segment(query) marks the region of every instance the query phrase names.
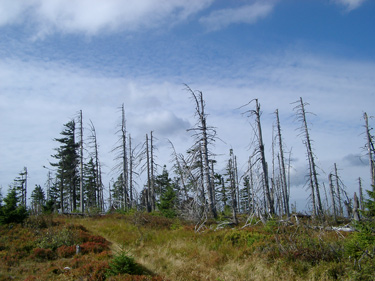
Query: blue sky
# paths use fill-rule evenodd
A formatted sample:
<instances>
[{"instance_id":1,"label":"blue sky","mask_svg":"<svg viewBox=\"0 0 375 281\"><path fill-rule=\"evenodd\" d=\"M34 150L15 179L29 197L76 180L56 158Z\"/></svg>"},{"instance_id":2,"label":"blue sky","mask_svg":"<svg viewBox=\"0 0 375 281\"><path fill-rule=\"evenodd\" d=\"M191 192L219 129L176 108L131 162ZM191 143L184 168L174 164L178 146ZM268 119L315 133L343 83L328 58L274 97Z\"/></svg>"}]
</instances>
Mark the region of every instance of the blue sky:
<instances>
[{"instance_id":1,"label":"blue sky","mask_svg":"<svg viewBox=\"0 0 375 281\"><path fill-rule=\"evenodd\" d=\"M194 142L186 130L194 125L194 106L184 88L184 82L193 89L202 90L206 99L209 124L217 127L218 135L224 142L218 141L213 149L222 168L231 147L240 160L240 166L245 167L250 151L248 147L253 136L251 125L253 121L243 117L237 108L255 98L259 99L263 111L262 120L267 156L271 155L273 112L279 109L285 144L293 152L292 197L304 209L306 193L303 186L306 164L304 147L296 129L300 126L294 119L293 102L302 97L309 104L311 131L322 181L326 180L336 162L350 196L357 190L357 178L362 177L365 183L369 183L369 169L363 148L365 141L363 134L363 111L374 116L375 87L375 1L369 0L295 0L245 1L179 0L159 1L145 0L123 1L117 0L97 1L30 0L26 1L2 0L0 4L0 131L0 185L4 192L24 166L28 166L30 191L37 184L44 185L47 171L41 166L48 165L57 144L53 141L59 134L65 124L82 109L87 124L90 118L96 127L106 182L116 175L108 173L114 165L114 155L110 153L116 142L115 132L120 116L117 108L125 104L129 130L137 143L143 141L144 135L153 129L158 140L158 164L169 164L171 152L166 139L170 139L181 154Z\"/></svg>"}]
</instances>

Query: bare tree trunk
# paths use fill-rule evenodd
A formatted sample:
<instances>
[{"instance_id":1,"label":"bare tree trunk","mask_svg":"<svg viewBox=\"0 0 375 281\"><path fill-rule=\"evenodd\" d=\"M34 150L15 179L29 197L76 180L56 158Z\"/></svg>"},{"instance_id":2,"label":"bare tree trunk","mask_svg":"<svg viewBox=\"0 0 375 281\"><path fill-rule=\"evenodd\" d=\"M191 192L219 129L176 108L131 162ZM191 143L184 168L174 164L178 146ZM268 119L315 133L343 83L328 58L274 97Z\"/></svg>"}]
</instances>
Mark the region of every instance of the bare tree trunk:
<instances>
[{"instance_id":1,"label":"bare tree trunk","mask_svg":"<svg viewBox=\"0 0 375 281\"><path fill-rule=\"evenodd\" d=\"M283 193L282 191L283 196L284 206L284 210L288 217L290 216L289 201L289 194L288 190L286 173L285 162L283 146L282 141L281 129L278 110L276 110L277 126L278 137L279 143L279 148L281 167L281 177L282 187Z\"/></svg>"},{"instance_id":2,"label":"bare tree trunk","mask_svg":"<svg viewBox=\"0 0 375 281\"><path fill-rule=\"evenodd\" d=\"M215 175L215 171L214 166L215 160L210 160L211 166L211 177L210 175L211 179L211 188L213 192L213 203L215 207L216 205L216 198L215 193L216 195L215 189L215 185L214 181Z\"/></svg>"},{"instance_id":3,"label":"bare tree trunk","mask_svg":"<svg viewBox=\"0 0 375 281\"><path fill-rule=\"evenodd\" d=\"M177 170L178 174L180 177L183 188L184 194L186 200L188 199L188 195L187 188L185 182L184 172L183 168L182 168L177 154L174 146L172 142L170 141L169 141L172 147L173 151L173 155L175 159L176 166L175 166Z\"/></svg>"},{"instance_id":4,"label":"bare tree trunk","mask_svg":"<svg viewBox=\"0 0 375 281\"><path fill-rule=\"evenodd\" d=\"M362 182L360 177L358 178L359 184L359 193L360 199L359 197L360 203L360 207L361 211L364 211L364 200L363 195Z\"/></svg>"},{"instance_id":5,"label":"bare tree trunk","mask_svg":"<svg viewBox=\"0 0 375 281\"><path fill-rule=\"evenodd\" d=\"M126 138L127 140L126 122L125 115L124 104L122 104L122 123L121 127L122 139L122 144L123 160L122 158L123 165L122 169L123 175L123 194L124 202L123 206L124 210L127 210L128 204L128 160L127 153Z\"/></svg>"},{"instance_id":6,"label":"bare tree trunk","mask_svg":"<svg viewBox=\"0 0 375 281\"><path fill-rule=\"evenodd\" d=\"M71 198L72 200L70 204L71 204L71 210L76 210L77 208L77 199L76 182L76 177L74 176L72 176L70 180L70 188L72 193L71 194L72 197ZM76 144L75 139L75 130L73 130L73 143ZM75 169L75 168L76 167L72 168ZM69 172L72 173L72 171ZM77 162L76 164L78 164Z\"/></svg>"},{"instance_id":7,"label":"bare tree trunk","mask_svg":"<svg viewBox=\"0 0 375 281\"><path fill-rule=\"evenodd\" d=\"M186 85L188 91L191 93L196 104L196 115L198 116L199 120L198 128L189 130L195 130L200 132L196 135L200 137L196 144L200 143L201 147L202 155L203 160L201 164L203 167L203 174L204 184L208 193L208 204L210 211L214 218L217 218L217 213L215 204L214 195L213 184L210 182L214 179L211 179L209 163L209 159L208 138L212 139L214 137L208 133L209 129L206 123L205 104L203 97L203 93L199 91L200 92L194 92Z\"/></svg>"},{"instance_id":8,"label":"bare tree trunk","mask_svg":"<svg viewBox=\"0 0 375 281\"><path fill-rule=\"evenodd\" d=\"M367 141L367 147L369 159L370 169L371 180L371 184L373 187L373 191L375 191L375 169L374 150L374 145L372 141L372 137L370 133L370 130L368 122L368 118L367 113L364 113L365 124Z\"/></svg>"},{"instance_id":9,"label":"bare tree trunk","mask_svg":"<svg viewBox=\"0 0 375 281\"><path fill-rule=\"evenodd\" d=\"M310 157L309 153L308 155L309 167L309 180L311 191L312 204L313 208L313 214L311 214L315 217L317 217L319 213L317 210L316 202L315 191L313 179L312 173L313 175Z\"/></svg>"},{"instance_id":10,"label":"bare tree trunk","mask_svg":"<svg viewBox=\"0 0 375 281\"><path fill-rule=\"evenodd\" d=\"M339 214L342 218L343 216L343 212L341 197L339 182L338 172L336 163L334 163L335 176L336 182L337 197L338 201Z\"/></svg>"},{"instance_id":11,"label":"bare tree trunk","mask_svg":"<svg viewBox=\"0 0 375 281\"><path fill-rule=\"evenodd\" d=\"M203 164L204 176L207 188L208 188L208 203L210 207L211 213L213 214L214 218L217 218L217 214L215 205L214 204L214 193L212 187L210 173L209 169L208 144L207 128L206 124L206 120L204 110L204 105L203 96L201 93L200 98L201 109L202 113L201 116L201 120L203 139L202 137L203 145Z\"/></svg>"},{"instance_id":12,"label":"bare tree trunk","mask_svg":"<svg viewBox=\"0 0 375 281\"><path fill-rule=\"evenodd\" d=\"M334 189L332 179L332 175L330 172L329 177L329 183L331 199L333 211L334 220L337 221L336 209L335 198Z\"/></svg>"},{"instance_id":13,"label":"bare tree trunk","mask_svg":"<svg viewBox=\"0 0 375 281\"><path fill-rule=\"evenodd\" d=\"M153 145L153 133L151 130L150 137L150 163L151 167L150 171L150 175L151 197L151 207L152 211L155 211L156 204L155 203L155 197L154 178L154 164Z\"/></svg>"},{"instance_id":14,"label":"bare tree trunk","mask_svg":"<svg viewBox=\"0 0 375 281\"><path fill-rule=\"evenodd\" d=\"M310 139L309 132L307 124L305 106L301 96L300 100L301 116L303 123L303 125L306 141L305 141L309 160L310 172L310 176L312 180L313 186L315 189L318 216L322 216L323 212L320 194L319 187L319 183L317 178L317 174L315 160L314 155L312 151L311 141Z\"/></svg>"},{"instance_id":15,"label":"bare tree trunk","mask_svg":"<svg viewBox=\"0 0 375 281\"><path fill-rule=\"evenodd\" d=\"M96 132L95 127L92 121L90 119L90 129L91 133L90 138L90 144L93 150L93 157L95 160L95 175L96 173L95 182L95 192L96 204L102 211L104 202L103 198L103 187L99 157L98 145L97 140L97 136Z\"/></svg>"},{"instance_id":16,"label":"bare tree trunk","mask_svg":"<svg viewBox=\"0 0 375 281\"><path fill-rule=\"evenodd\" d=\"M237 162L237 158L238 157L234 156L234 163L233 161L234 167L234 174L236 190L237 198L237 209L240 213L241 211L241 203L240 205L241 199L240 194L240 190L239 185L240 187L239 180L238 171Z\"/></svg>"},{"instance_id":17,"label":"bare tree trunk","mask_svg":"<svg viewBox=\"0 0 375 281\"><path fill-rule=\"evenodd\" d=\"M250 192L248 196L249 196L248 201L249 199L249 210L251 209L251 212L249 211L249 214L253 212L255 211L254 208L255 199L254 192L254 186L253 171L251 157L250 155L249 160L249 188ZM250 199L250 195L251 193L251 197Z\"/></svg>"},{"instance_id":18,"label":"bare tree trunk","mask_svg":"<svg viewBox=\"0 0 375 281\"><path fill-rule=\"evenodd\" d=\"M80 125L80 212L83 213L84 213L83 190L83 121L82 110L80 110L80 119L79 117Z\"/></svg>"},{"instance_id":19,"label":"bare tree trunk","mask_svg":"<svg viewBox=\"0 0 375 281\"><path fill-rule=\"evenodd\" d=\"M232 206L233 222L238 225L237 210L238 202L237 204L236 185L234 168L234 160L233 151L234 150L230 149L230 157L228 163L228 171L230 183L231 192L232 202Z\"/></svg>"},{"instance_id":20,"label":"bare tree trunk","mask_svg":"<svg viewBox=\"0 0 375 281\"><path fill-rule=\"evenodd\" d=\"M270 214L274 214L274 205L271 196L269 184L268 173L268 167L265 156L265 150L263 141L262 136L262 132L260 118L260 106L258 102L258 99L255 99L256 103L256 109L255 113L256 117L256 121L258 130L259 148L260 154L260 159L262 164L263 172L264 188L266 199L267 206L269 215Z\"/></svg>"},{"instance_id":21,"label":"bare tree trunk","mask_svg":"<svg viewBox=\"0 0 375 281\"><path fill-rule=\"evenodd\" d=\"M150 162L149 147L148 142L149 144L148 136L146 133L146 149L147 167L147 186L146 199L147 211L150 212L151 212L151 183L150 166Z\"/></svg>"},{"instance_id":22,"label":"bare tree trunk","mask_svg":"<svg viewBox=\"0 0 375 281\"><path fill-rule=\"evenodd\" d=\"M130 133L128 137L129 141L129 184L130 202L130 207L133 208L134 206L134 204L133 199L134 201L133 194L133 156L131 140L131 136Z\"/></svg>"}]
</instances>

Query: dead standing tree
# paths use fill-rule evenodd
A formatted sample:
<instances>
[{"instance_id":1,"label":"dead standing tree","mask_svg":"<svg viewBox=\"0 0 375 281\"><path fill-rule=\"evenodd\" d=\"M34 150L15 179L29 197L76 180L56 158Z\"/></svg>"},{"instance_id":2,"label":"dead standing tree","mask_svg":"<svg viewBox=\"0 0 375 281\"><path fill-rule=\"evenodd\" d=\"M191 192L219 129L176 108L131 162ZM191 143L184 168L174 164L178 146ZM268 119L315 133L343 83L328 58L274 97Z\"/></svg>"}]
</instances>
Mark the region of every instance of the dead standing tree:
<instances>
[{"instance_id":1,"label":"dead standing tree","mask_svg":"<svg viewBox=\"0 0 375 281\"><path fill-rule=\"evenodd\" d=\"M127 135L126 124L124 104L122 104L121 109L121 124L118 126L120 127L116 133L119 137L117 146L111 152L116 152L115 161L118 161L118 164L112 169L116 171L120 170L123 177L122 186L122 209L127 210L129 205L128 190L128 166L127 143Z\"/></svg>"},{"instance_id":2,"label":"dead standing tree","mask_svg":"<svg viewBox=\"0 0 375 281\"><path fill-rule=\"evenodd\" d=\"M80 110L79 117L79 121L80 127L79 131L80 139L79 145L80 155L80 212L83 213L84 213L84 201L83 182L83 121L82 110Z\"/></svg>"},{"instance_id":3,"label":"dead standing tree","mask_svg":"<svg viewBox=\"0 0 375 281\"><path fill-rule=\"evenodd\" d=\"M187 85L185 85L187 90L191 95L195 103L195 115L197 116L198 120L196 127L188 130L189 131L193 131L195 132L193 136L196 138L195 144L199 146L202 154L202 163L201 161L204 184L205 190L207 193L207 198L210 211L214 218L217 218L217 214L214 195L214 190L213 179L211 179L209 155L210 153L208 147L209 143L214 141L215 139L216 132L213 127L207 126L206 119L207 116L205 112L205 102L203 98L203 93L200 91L194 91Z\"/></svg>"},{"instance_id":4,"label":"dead standing tree","mask_svg":"<svg viewBox=\"0 0 375 281\"><path fill-rule=\"evenodd\" d=\"M103 187L101 171L101 164L99 160L99 145L97 141L97 137L96 130L92 121L90 119L89 127L90 125L90 130L91 134L88 136L89 140L88 144L91 149L90 156L94 159L95 171L95 180L96 192L95 190L97 206L102 212L104 209L104 200Z\"/></svg>"},{"instance_id":5,"label":"dead standing tree","mask_svg":"<svg viewBox=\"0 0 375 281\"><path fill-rule=\"evenodd\" d=\"M313 216L323 217L323 210L321 200L319 187L319 183L317 177L317 167L315 163L315 156L312 150L312 148L309 131L307 124L305 106L309 104L303 102L302 97L300 97L300 100L294 103L299 103L294 109L296 112L298 121L302 122L302 126L300 127L301 133L304 137L303 143L305 144L307 151L307 155L309 166L309 179L311 190L311 195L313 206Z\"/></svg>"},{"instance_id":6,"label":"dead standing tree","mask_svg":"<svg viewBox=\"0 0 375 281\"><path fill-rule=\"evenodd\" d=\"M238 214L238 194L236 184L237 186L236 175L236 168L235 157L233 153L233 149L230 149L230 157L228 161L227 170L227 171L229 178L230 189L231 193L232 211L233 219L233 223L237 225L238 223L237 212Z\"/></svg>"},{"instance_id":7,"label":"dead standing tree","mask_svg":"<svg viewBox=\"0 0 375 281\"><path fill-rule=\"evenodd\" d=\"M286 173L285 162L283 145L281 133L281 129L278 108L275 112L276 117L277 129L277 135L279 147L279 152L280 160L279 158L280 166L281 183L282 189L283 204L285 215L286 213L288 217L290 216L289 203L289 193L287 180Z\"/></svg>"},{"instance_id":8,"label":"dead standing tree","mask_svg":"<svg viewBox=\"0 0 375 281\"><path fill-rule=\"evenodd\" d=\"M373 188L373 191L375 191L375 157L374 155L375 151L373 139L374 138L371 134L370 131L371 133L372 128L369 127L368 118L367 113L364 113L365 126L366 132L367 144L366 148L367 148L369 160L370 170L371 180L371 184Z\"/></svg>"},{"instance_id":9,"label":"dead standing tree","mask_svg":"<svg viewBox=\"0 0 375 281\"><path fill-rule=\"evenodd\" d=\"M253 99L247 104L241 107L241 108L246 106L250 104L255 100L255 109L249 110L243 113L250 117L255 116L257 128L257 135L258 143L257 148L255 154L259 155L256 161L257 163L258 159L261 162L263 175L263 188L265 196L266 202L266 208L269 215L275 214L274 203L272 198L269 184L268 169L268 165L266 161L265 154L265 149L263 141L261 124L260 117L261 116L260 105L257 99Z\"/></svg>"},{"instance_id":10,"label":"dead standing tree","mask_svg":"<svg viewBox=\"0 0 375 281\"><path fill-rule=\"evenodd\" d=\"M155 169L154 156L153 134L151 130L150 137L150 139L146 133L146 150L145 152L146 156L147 178L147 197L146 195L147 207L148 211L155 211L156 205L155 199L154 174Z\"/></svg>"}]
</instances>

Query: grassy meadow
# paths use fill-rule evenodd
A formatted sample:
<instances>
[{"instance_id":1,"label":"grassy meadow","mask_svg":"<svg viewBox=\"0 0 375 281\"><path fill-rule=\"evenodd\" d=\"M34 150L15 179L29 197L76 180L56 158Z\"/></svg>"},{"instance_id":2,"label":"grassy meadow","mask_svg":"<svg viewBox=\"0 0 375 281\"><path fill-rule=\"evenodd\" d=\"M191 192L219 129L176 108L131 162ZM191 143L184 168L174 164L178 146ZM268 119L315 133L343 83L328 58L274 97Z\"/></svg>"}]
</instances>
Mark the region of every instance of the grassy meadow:
<instances>
[{"instance_id":1,"label":"grassy meadow","mask_svg":"<svg viewBox=\"0 0 375 281\"><path fill-rule=\"evenodd\" d=\"M265 225L255 219L251 225L244 227L245 219L239 225L220 228L218 222L208 220L198 233L194 224L176 219L169 219L156 214L134 212L127 214L114 214L90 217L42 216L30 218L22 224L4 225L0 227L0 280L375 280L373 251L363 251L374 246L368 238L364 239L357 233L351 233L320 227L318 223L308 220L301 221L297 224L296 220L282 221L270 220ZM76 245L80 245L81 252L76 254Z\"/></svg>"}]
</instances>

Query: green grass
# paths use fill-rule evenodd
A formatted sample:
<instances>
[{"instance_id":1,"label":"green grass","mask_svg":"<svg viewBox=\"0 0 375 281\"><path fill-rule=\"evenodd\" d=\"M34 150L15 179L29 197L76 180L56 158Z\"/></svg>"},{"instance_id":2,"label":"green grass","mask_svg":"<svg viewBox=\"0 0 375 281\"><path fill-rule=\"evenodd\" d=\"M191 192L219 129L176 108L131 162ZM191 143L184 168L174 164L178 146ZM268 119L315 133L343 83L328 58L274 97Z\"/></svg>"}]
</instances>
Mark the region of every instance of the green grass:
<instances>
[{"instance_id":1,"label":"green grass","mask_svg":"<svg viewBox=\"0 0 375 281\"><path fill-rule=\"evenodd\" d=\"M177 219L169 219L155 214L139 213L134 212L130 214L116 214L85 218L55 217L46 217L43 222L39 217L32 223L4 227L0 228L0 257L4 263L0 269L0 280L12 277L19 280L43 276L40 280L79 278L86 280L133 280L372 280L374 269L373 245L371 238L361 242L361 235L325 230L311 227L314 222L306 221L299 225L282 225L275 221L264 226L259 223L243 229L239 227L216 230L217 223L213 221L207 224L203 232L196 233L194 225ZM122 278L108 275L108 269L112 267L120 273L123 263L133 270L138 277L123 273ZM72 246L77 243L86 246L85 250L79 255L72 254ZM63 271L65 267L71 268L68 272Z\"/></svg>"}]
</instances>

